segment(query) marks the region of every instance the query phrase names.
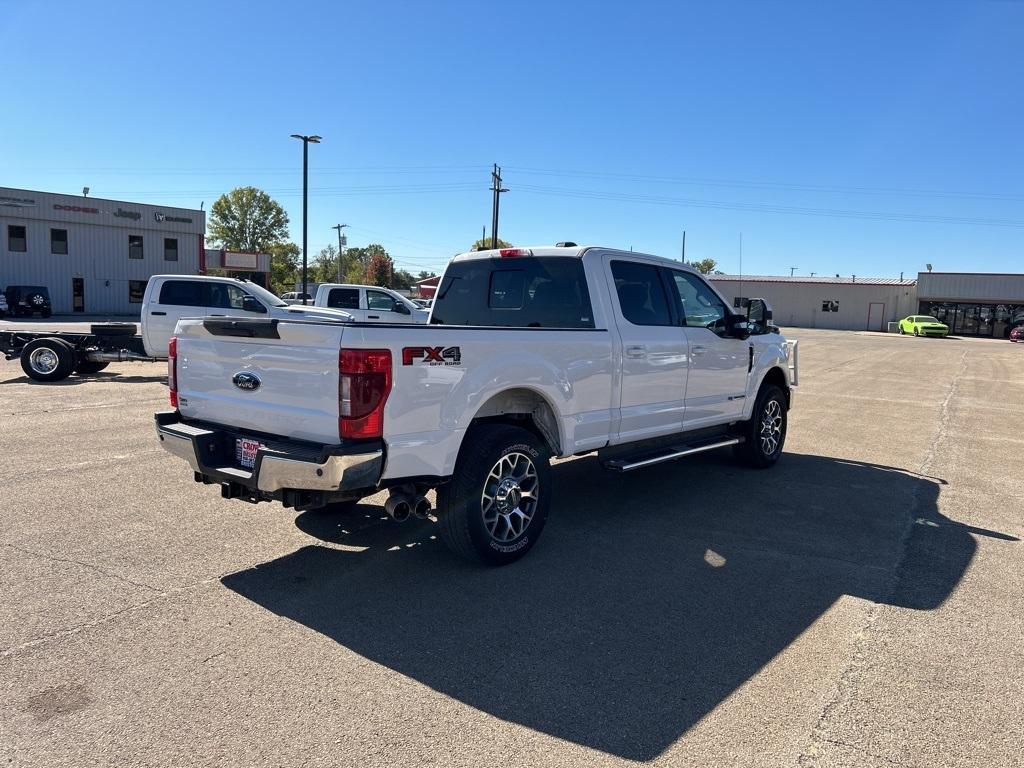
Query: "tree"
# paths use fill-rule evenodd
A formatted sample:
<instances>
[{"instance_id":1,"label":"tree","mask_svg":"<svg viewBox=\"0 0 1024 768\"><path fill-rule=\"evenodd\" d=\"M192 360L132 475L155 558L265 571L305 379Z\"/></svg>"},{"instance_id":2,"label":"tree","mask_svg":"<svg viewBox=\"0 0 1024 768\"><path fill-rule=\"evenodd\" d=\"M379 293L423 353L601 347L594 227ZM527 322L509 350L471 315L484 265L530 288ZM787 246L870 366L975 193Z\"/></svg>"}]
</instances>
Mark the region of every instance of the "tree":
<instances>
[{"instance_id":1,"label":"tree","mask_svg":"<svg viewBox=\"0 0 1024 768\"><path fill-rule=\"evenodd\" d=\"M280 294L284 292L294 290L295 279L299 264L300 248L292 242L280 242L269 246L266 251L271 255L270 263L269 288L276 293Z\"/></svg>"},{"instance_id":2,"label":"tree","mask_svg":"<svg viewBox=\"0 0 1024 768\"><path fill-rule=\"evenodd\" d=\"M421 281L432 277L436 277L437 275L434 271L430 271L422 270L417 274L415 282Z\"/></svg>"},{"instance_id":3,"label":"tree","mask_svg":"<svg viewBox=\"0 0 1024 768\"><path fill-rule=\"evenodd\" d=\"M489 250L492 246L492 240L488 236L488 238L475 240L470 249L474 251L481 247ZM497 246L499 248L511 248L512 244L498 237Z\"/></svg>"},{"instance_id":4,"label":"tree","mask_svg":"<svg viewBox=\"0 0 1024 768\"><path fill-rule=\"evenodd\" d=\"M339 282L339 272L338 249L333 245L329 245L319 251L309 268L310 280L318 283L333 282Z\"/></svg>"},{"instance_id":5,"label":"tree","mask_svg":"<svg viewBox=\"0 0 1024 768\"><path fill-rule=\"evenodd\" d=\"M346 249L345 257L347 280L353 283L364 284L375 284L369 278L368 271L373 255L381 255L390 263L391 259L386 250L382 245L375 243L362 247L354 246ZM393 263L391 269L393 270Z\"/></svg>"},{"instance_id":6,"label":"tree","mask_svg":"<svg viewBox=\"0 0 1024 768\"><path fill-rule=\"evenodd\" d=\"M690 266L692 267L702 274L721 274L721 272L717 270L717 263L714 259L706 258L704 259L690 262Z\"/></svg>"},{"instance_id":7,"label":"tree","mask_svg":"<svg viewBox=\"0 0 1024 768\"><path fill-rule=\"evenodd\" d=\"M416 279L411 273L404 269L395 271L391 287L397 289L410 289L413 285Z\"/></svg>"},{"instance_id":8,"label":"tree","mask_svg":"<svg viewBox=\"0 0 1024 768\"><path fill-rule=\"evenodd\" d=\"M254 253L269 252L272 246L287 241L289 219L284 209L265 192L253 186L236 188L216 200L212 205L207 238L208 242L226 249Z\"/></svg>"},{"instance_id":9,"label":"tree","mask_svg":"<svg viewBox=\"0 0 1024 768\"><path fill-rule=\"evenodd\" d=\"M366 269L366 284L387 287L391 284L394 268L393 261L385 252L376 252L371 256Z\"/></svg>"}]
</instances>

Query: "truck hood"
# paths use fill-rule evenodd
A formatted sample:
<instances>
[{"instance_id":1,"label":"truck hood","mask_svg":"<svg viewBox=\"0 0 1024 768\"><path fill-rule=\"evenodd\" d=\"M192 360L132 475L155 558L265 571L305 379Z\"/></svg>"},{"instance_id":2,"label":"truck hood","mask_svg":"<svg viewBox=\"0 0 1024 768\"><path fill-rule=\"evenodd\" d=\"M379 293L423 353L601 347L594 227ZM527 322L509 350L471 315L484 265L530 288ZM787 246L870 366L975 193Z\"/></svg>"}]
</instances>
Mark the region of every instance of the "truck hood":
<instances>
[{"instance_id":1,"label":"truck hood","mask_svg":"<svg viewBox=\"0 0 1024 768\"><path fill-rule=\"evenodd\" d=\"M310 305L290 305L290 306L277 308L282 316L299 319L303 318L321 320L331 320L354 321L353 316L349 313L339 309L317 307Z\"/></svg>"}]
</instances>

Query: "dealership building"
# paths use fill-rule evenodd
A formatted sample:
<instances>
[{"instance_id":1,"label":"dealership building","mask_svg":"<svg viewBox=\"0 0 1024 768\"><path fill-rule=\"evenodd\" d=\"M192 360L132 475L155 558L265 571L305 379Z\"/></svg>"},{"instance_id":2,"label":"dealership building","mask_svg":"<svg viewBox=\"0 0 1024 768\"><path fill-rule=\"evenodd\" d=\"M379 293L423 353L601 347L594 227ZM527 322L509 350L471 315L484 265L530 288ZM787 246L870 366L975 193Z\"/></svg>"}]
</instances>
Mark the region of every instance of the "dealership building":
<instances>
[{"instance_id":1,"label":"dealership building","mask_svg":"<svg viewBox=\"0 0 1024 768\"><path fill-rule=\"evenodd\" d=\"M198 210L0 187L0 287L15 285L45 286L49 290L54 314L138 314L148 278L157 274L205 274L212 268L264 282L270 265L267 254L243 254L205 248L205 212Z\"/></svg>"},{"instance_id":2,"label":"dealership building","mask_svg":"<svg viewBox=\"0 0 1024 768\"><path fill-rule=\"evenodd\" d=\"M1007 338L1011 328L1024 323L1024 274L956 273L923 272L912 279L895 278L713 275L709 277L722 294L738 309L749 298L765 298L773 308L774 321L781 326L850 330L887 331L898 319L915 314L933 315L949 326L953 335Z\"/></svg>"}]
</instances>

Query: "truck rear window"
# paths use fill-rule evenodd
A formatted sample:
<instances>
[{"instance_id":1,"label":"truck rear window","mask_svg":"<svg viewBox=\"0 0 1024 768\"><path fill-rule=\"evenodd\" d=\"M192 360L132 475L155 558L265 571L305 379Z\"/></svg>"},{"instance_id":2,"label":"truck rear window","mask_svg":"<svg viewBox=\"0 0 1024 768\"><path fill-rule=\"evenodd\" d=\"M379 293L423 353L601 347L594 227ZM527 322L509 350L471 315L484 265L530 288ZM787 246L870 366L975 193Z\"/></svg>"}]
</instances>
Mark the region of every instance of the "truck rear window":
<instances>
[{"instance_id":1,"label":"truck rear window","mask_svg":"<svg viewBox=\"0 0 1024 768\"><path fill-rule=\"evenodd\" d=\"M483 259L455 262L446 271L433 306L431 323L452 325L563 328L594 328L594 323L581 259L561 257L521 257L510 259Z\"/></svg>"}]
</instances>

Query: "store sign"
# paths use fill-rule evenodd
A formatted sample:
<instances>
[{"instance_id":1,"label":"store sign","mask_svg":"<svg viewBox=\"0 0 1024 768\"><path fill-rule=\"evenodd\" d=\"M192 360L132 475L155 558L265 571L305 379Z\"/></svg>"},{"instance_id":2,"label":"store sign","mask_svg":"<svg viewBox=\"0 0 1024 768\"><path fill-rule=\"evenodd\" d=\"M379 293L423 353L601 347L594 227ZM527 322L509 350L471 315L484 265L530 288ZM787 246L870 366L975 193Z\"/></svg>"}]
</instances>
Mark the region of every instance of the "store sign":
<instances>
[{"instance_id":1,"label":"store sign","mask_svg":"<svg viewBox=\"0 0 1024 768\"><path fill-rule=\"evenodd\" d=\"M98 208L74 205L54 204L53 208L56 210L72 212L99 214L100 212Z\"/></svg>"},{"instance_id":2,"label":"store sign","mask_svg":"<svg viewBox=\"0 0 1024 768\"><path fill-rule=\"evenodd\" d=\"M258 267L258 254L252 253L247 253L231 252L225 251L223 254L223 267L255 271Z\"/></svg>"},{"instance_id":3,"label":"store sign","mask_svg":"<svg viewBox=\"0 0 1024 768\"><path fill-rule=\"evenodd\" d=\"M36 206L36 201L33 199L13 197L14 196L0 196L0 206L5 207L20 208Z\"/></svg>"},{"instance_id":4,"label":"store sign","mask_svg":"<svg viewBox=\"0 0 1024 768\"><path fill-rule=\"evenodd\" d=\"M127 218L136 221L140 220L142 216L141 212L131 211L126 211L118 207L116 211L111 215L121 218Z\"/></svg>"},{"instance_id":5,"label":"store sign","mask_svg":"<svg viewBox=\"0 0 1024 768\"><path fill-rule=\"evenodd\" d=\"M193 220L192 218L176 216L170 216L160 212L154 212L154 218L156 222L167 222L193 224Z\"/></svg>"}]
</instances>

